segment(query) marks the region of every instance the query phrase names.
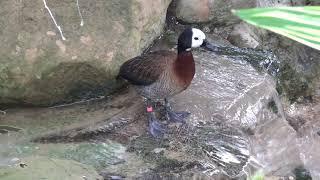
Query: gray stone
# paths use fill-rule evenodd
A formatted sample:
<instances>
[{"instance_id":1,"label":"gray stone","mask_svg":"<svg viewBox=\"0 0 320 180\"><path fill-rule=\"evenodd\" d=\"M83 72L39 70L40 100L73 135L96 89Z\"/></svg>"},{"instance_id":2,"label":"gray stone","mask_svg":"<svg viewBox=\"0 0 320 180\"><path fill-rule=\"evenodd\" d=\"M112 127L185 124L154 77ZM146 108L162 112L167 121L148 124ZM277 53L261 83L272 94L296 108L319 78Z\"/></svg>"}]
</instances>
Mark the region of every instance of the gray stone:
<instances>
[{"instance_id":1,"label":"gray stone","mask_svg":"<svg viewBox=\"0 0 320 180\"><path fill-rule=\"evenodd\" d=\"M316 59L319 59L319 51L292 40L288 38L260 28L242 22L232 26L232 30L227 32L227 39L234 45L240 47L246 47L264 49L273 51L278 58L280 63L277 75L278 82L277 87L278 92L285 97L291 102L301 102L310 100L313 96L318 94L320 65ZM288 5L287 6L303 5L306 2L302 1L260 1L257 5L263 7ZM226 31L230 27L225 27Z\"/></svg>"},{"instance_id":2,"label":"gray stone","mask_svg":"<svg viewBox=\"0 0 320 180\"><path fill-rule=\"evenodd\" d=\"M278 90L291 102L302 102L310 100L313 96L317 95L317 91L319 88L320 67L320 63L318 62L320 54L320 51L304 45L282 36L277 36L270 32L265 38L274 37L275 41L272 43L263 44L262 48L267 48L273 51L278 57L281 62L281 66L278 77L279 81Z\"/></svg>"},{"instance_id":3,"label":"gray stone","mask_svg":"<svg viewBox=\"0 0 320 180\"><path fill-rule=\"evenodd\" d=\"M191 0L177 0L176 14L177 18L185 22L191 23L208 22L212 22L216 24L232 24L241 21L231 13L231 9L242 8L246 8L255 7L255 0L249 0L251 1L245 0L232 0L227 3L222 0L201 0L197 1Z\"/></svg>"},{"instance_id":4,"label":"gray stone","mask_svg":"<svg viewBox=\"0 0 320 180\"><path fill-rule=\"evenodd\" d=\"M57 159L38 156L34 156L32 157L22 158L23 163L18 164L14 166L0 169L0 176L2 180L13 180L22 179L29 180L40 179L55 180L59 179L64 180L102 180L103 178L90 166L85 165L74 161Z\"/></svg>"},{"instance_id":5,"label":"gray stone","mask_svg":"<svg viewBox=\"0 0 320 180\"><path fill-rule=\"evenodd\" d=\"M161 33L164 26L166 11L171 0L160 0L106 1L102 0L86 1L79 0L79 7L83 17L84 26L80 25L81 19L77 11L76 1L48 1L47 4L61 29L66 40L63 40L57 28L54 24L42 0L13 1L5 0L0 2L0 38L1 42L0 49L0 104L14 104L49 105L65 101L70 101L77 99L95 97L114 90L114 78L120 65L128 59L138 55Z\"/></svg>"},{"instance_id":6,"label":"gray stone","mask_svg":"<svg viewBox=\"0 0 320 180\"><path fill-rule=\"evenodd\" d=\"M303 162L302 166L310 172L313 179L320 179L320 168L318 165L320 162L320 156L318 152L317 153L320 143L320 135L316 132L319 132L320 128L320 123L318 120L320 117L320 109L319 96L317 96L312 103L305 103L303 104L299 103L295 103L285 107L285 110L287 114L290 125L294 127L297 133L297 142L296 142L299 147L300 152L300 156ZM293 121L299 122L297 127L294 123L293 125Z\"/></svg>"},{"instance_id":7,"label":"gray stone","mask_svg":"<svg viewBox=\"0 0 320 180\"><path fill-rule=\"evenodd\" d=\"M231 9L238 9L258 7L264 7L285 6L300 5L304 5L305 0L297 0L293 1L289 0L230 0L227 2L223 0L200 0L196 1L192 0L177 0L176 14L177 18L184 22L191 23L198 23L209 22L218 26L223 25L231 25L240 22L238 18L231 13Z\"/></svg>"},{"instance_id":8,"label":"gray stone","mask_svg":"<svg viewBox=\"0 0 320 180\"><path fill-rule=\"evenodd\" d=\"M297 101L302 102L309 99L319 94L318 90L319 86L320 65L317 60L319 58L320 52L317 50L292 40L286 37L249 25L239 24L239 25L243 31L235 30L231 32L228 38L232 44L241 47L254 47L256 43L254 40L256 40L258 44L257 48L271 51L278 57L279 63L279 68L276 77L278 80L277 89L279 93L285 97L291 102L295 102ZM247 43L251 41L255 43ZM245 29L244 27L250 27Z\"/></svg>"},{"instance_id":9,"label":"gray stone","mask_svg":"<svg viewBox=\"0 0 320 180\"><path fill-rule=\"evenodd\" d=\"M260 44L261 41L260 36L256 35L258 34L262 34L264 30L253 27L249 24L244 22L240 22L239 24L234 25L232 30L228 37L228 39L230 42L232 44L238 47L244 47L253 48L257 48ZM260 32L255 32L258 31Z\"/></svg>"},{"instance_id":10,"label":"gray stone","mask_svg":"<svg viewBox=\"0 0 320 180\"><path fill-rule=\"evenodd\" d=\"M307 4L310 5L315 6L319 6L320 4L320 2L316 0L306 0Z\"/></svg>"},{"instance_id":11,"label":"gray stone","mask_svg":"<svg viewBox=\"0 0 320 180\"><path fill-rule=\"evenodd\" d=\"M305 5L306 0L256 0L256 3L257 7L269 7L286 6L298 6Z\"/></svg>"}]
</instances>

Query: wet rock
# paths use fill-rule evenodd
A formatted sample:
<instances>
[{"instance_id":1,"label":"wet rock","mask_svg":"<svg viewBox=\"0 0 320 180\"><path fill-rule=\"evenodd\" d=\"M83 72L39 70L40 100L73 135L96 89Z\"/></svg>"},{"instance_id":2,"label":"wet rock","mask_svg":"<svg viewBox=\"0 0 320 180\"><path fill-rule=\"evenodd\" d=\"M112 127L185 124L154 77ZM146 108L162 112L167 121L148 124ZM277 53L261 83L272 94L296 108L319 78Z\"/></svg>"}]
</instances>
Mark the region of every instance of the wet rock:
<instances>
[{"instance_id":1,"label":"wet rock","mask_svg":"<svg viewBox=\"0 0 320 180\"><path fill-rule=\"evenodd\" d=\"M293 1L289 0L246 0L231 0L226 3L222 0L201 0L196 2L192 0L177 0L177 4L176 13L177 18L184 22L191 23L200 23L209 22L218 25L230 25L235 24L241 21L231 13L231 9L238 9L258 7L266 7L283 6L302 5L306 2L303 0L297 0Z\"/></svg>"},{"instance_id":2,"label":"wet rock","mask_svg":"<svg viewBox=\"0 0 320 180\"><path fill-rule=\"evenodd\" d=\"M79 14L77 8L76 1L48 1L47 5L61 29L66 40L63 40L53 22L42 0L30 1L15 1L5 0L0 3L0 11L2 15L0 19L0 37L1 41L0 50L0 60L1 64L0 73L0 104L50 105L60 102L68 102L78 99L96 97L112 91L115 87L114 77L119 67L124 61L141 53L156 37L160 35L164 26L166 10L171 0L159 0L151 1L147 0L119 1L115 2L98 0L92 1L79 1ZM83 19L83 26L81 26L81 15Z\"/></svg>"},{"instance_id":3,"label":"wet rock","mask_svg":"<svg viewBox=\"0 0 320 180\"><path fill-rule=\"evenodd\" d=\"M201 120L213 118L213 114L222 114L226 117L225 122L239 128L246 130L252 130L249 137L250 141L250 155L259 162L258 166L263 167L266 174L275 174L284 175L303 162L299 157L300 152L299 147L296 143L296 133L284 118L280 100L277 98L274 81L267 75L260 74L250 65L245 63L240 65L233 61L226 60L222 63L219 58L215 59L211 56L205 53L195 54L203 61L198 63L203 66L208 66L208 69L197 68L204 74L198 73L196 79L190 89L184 93L177 96L177 99L182 98L181 105L178 100L175 106L179 109L187 109L192 112L191 123L201 123ZM279 110L277 113L272 112L268 107L269 100L275 100ZM201 79L199 83L197 78ZM280 158L287 157L284 159Z\"/></svg>"},{"instance_id":4,"label":"wet rock","mask_svg":"<svg viewBox=\"0 0 320 180\"><path fill-rule=\"evenodd\" d=\"M248 44L249 41L245 38L249 37L252 38L258 42L257 48L269 50L273 52L278 58L278 71L274 74L277 79L277 91L291 102L299 102L312 101L312 97L318 94L317 90L319 86L319 80L320 64L314 59L317 59L319 55L319 51L306 46L282 36L248 25L238 24L242 27L245 26L250 28L241 28L246 32L241 34L237 31L232 32L228 38L233 44L240 47L245 46L251 46L253 47L257 44Z\"/></svg>"},{"instance_id":5,"label":"wet rock","mask_svg":"<svg viewBox=\"0 0 320 180\"><path fill-rule=\"evenodd\" d=\"M152 174L156 173L162 177L174 173L186 178L184 174L190 171L212 177L218 176L234 178L245 177L243 168L248 162L250 149L248 135L241 130L246 129L254 129L257 125L268 122L268 103L276 93L274 81L266 74L259 72L246 61L238 61L234 59L216 55L205 51L194 51L197 73L192 85L185 91L172 99L174 108L178 110L186 110L192 113L188 121L188 127L171 125L168 133L163 140L156 140L148 135L146 117L143 111L143 102L131 90L122 96L129 96L123 103L132 102L120 112L110 118L99 122L89 127L84 126L74 129L70 129L39 138L40 142L54 142L59 139L71 141L88 140L104 138L110 138L127 144L128 152L136 155L149 165L137 166L130 168ZM129 166L133 162L129 160L111 167L115 170L110 171L110 167L106 169L107 174L119 174L119 170ZM142 174L131 174L132 170L120 174L126 177L140 177ZM126 119L126 123L121 124L116 128L110 125ZM158 108L161 116L161 104ZM265 119L257 118L265 115Z\"/></svg>"},{"instance_id":6,"label":"wet rock","mask_svg":"<svg viewBox=\"0 0 320 180\"><path fill-rule=\"evenodd\" d=\"M0 133L5 134L10 132L11 131L17 132L23 130L21 129L16 127L3 125L0 125Z\"/></svg>"},{"instance_id":7,"label":"wet rock","mask_svg":"<svg viewBox=\"0 0 320 180\"><path fill-rule=\"evenodd\" d=\"M320 68L320 64L315 60L319 58L320 53L319 51L301 44L292 40L288 39L284 37L279 37L279 46L269 46L275 53L281 61L281 67L279 71L279 80L278 89L282 94L288 98L290 102L304 102L312 100L313 96L317 95L317 91L319 82Z\"/></svg>"},{"instance_id":8,"label":"wet rock","mask_svg":"<svg viewBox=\"0 0 320 180\"><path fill-rule=\"evenodd\" d=\"M187 171L193 171L202 174L206 174L211 176L216 175L223 175L229 177L243 176L242 168L247 163L248 155L248 142L244 135L238 130L230 126L224 125L218 117L215 124L204 124L186 129L180 129L178 136L176 129L169 136L167 140L159 141L149 137L141 137L136 139L129 144L129 151L134 152L143 158L145 162L156 164L152 171L159 174L175 173L183 176ZM160 153L156 153L155 150L160 148L164 150Z\"/></svg>"},{"instance_id":9,"label":"wet rock","mask_svg":"<svg viewBox=\"0 0 320 180\"><path fill-rule=\"evenodd\" d=\"M229 33L228 39L230 42L232 44L238 47L244 47L255 48L259 46L260 44L260 38L255 31L261 30L256 28L255 28L248 24L244 22L242 22L238 24L234 26L233 25L233 29L230 34Z\"/></svg>"},{"instance_id":10,"label":"wet rock","mask_svg":"<svg viewBox=\"0 0 320 180\"><path fill-rule=\"evenodd\" d=\"M265 30L243 23L241 23L234 26L232 31L227 35L230 42L234 45L240 47L249 47L270 50L279 58L279 70L276 76L277 80L277 91L291 102L299 102L312 101L312 96L317 95L317 91L319 86L319 80L320 64L314 60L319 58L319 51L301 44L290 39Z\"/></svg>"},{"instance_id":11,"label":"wet rock","mask_svg":"<svg viewBox=\"0 0 320 180\"><path fill-rule=\"evenodd\" d=\"M126 149L125 147L120 144L112 142L106 142L104 143L84 143L76 145L68 144L64 147L68 147L60 150L52 151L50 153L51 156L60 158L73 160L81 163L93 166L96 170L100 170L108 166L121 163L124 161L121 157L124 153Z\"/></svg>"},{"instance_id":12,"label":"wet rock","mask_svg":"<svg viewBox=\"0 0 320 180\"><path fill-rule=\"evenodd\" d=\"M248 46L254 47L258 41L258 48L270 50L277 56L278 60L278 68L277 72L273 74L277 79L277 90L282 96L287 98L291 103L296 102L301 102L312 101L312 97L318 94L320 65L314 60L318 58L320 53L316 50L293 41L284 37L281 37L272 33L264 33L262 29L258 31L263 32L263 33L252 33L255 35L250 36L235 34L231 33L231 36L229 36L229 40L235 45L240 47L244 47ZM250 34L254 31L248 30L245 34ZM250 40L246 39L248 36ZM250 44L249 42L255 42Z\"/></svg>"},{"instance_id":13,"label":"wet rock","mask_svg":"<svg viewBox=\"0 0 320 180\"><path fill-rule=\"evenodd\" d=\"M265 7L282 6L297 6L301 5L300 6L305 4L305 0L257 0L257 6L260 7Z\"/></svg>"},{"instance_id":14,"label":"wet rock","mask_svg":"<svg viewBox=\"0 0 320 180\"><path fill-rule=\"evenodd\" d=\"M320 157L318 151L320 144L320 137L317 132L319 131L320 127L320 122L317 120L320 118L320 114L319 112L320 108L319 99L317 98L314 102L301 104L296 103L284 108L287 114L290 119L302 122L296 129L298 137L297 142L299 148L300 154L301 159L303 162L302 166L308 171L309 171L313 179L320 179L320 170L318 165L320 162Z\"/></svg>"},{"instance_id":15,"label":"wet rock","mask_svg":"<svg viewBox=\"0 0 320 180\"><path fill-rule=\"evenodd\" d=\"M319 1L311 0L306 0L306 4L308 5L312 5L315 6L320 5Z\"/></svg>"},{"instance_id":16,"label":"wet rock","mask_svg":"<svg viewBox=\"0 0 320 180\"><path fill-rule=\"evenodd\" d=\"M251 152L263 168L265 174L281 176L286 176L291 175L291 170L303 163L300 157L300 152L299 147L297 143L297 139L296 133L290 125L283 119L276 117L271 118L270 116L270 120L264 124L259 125L255 130L255 135L251 137L252 139L252 150Z\"/></svg>"},{"instance_id":17,"label":"wet rock","mask_svg":"<svg viewBox=\"0 0 320 180\"><path fill-rule=\"evenodd\" d=\"M294 169L295 178L299 180L312 180L312 178L310 174L310 172L308 172L305 168L301 167L298 167Z\"/></svg>"},{"instance_id":18,"label":"wet rock","mask_svg":"<svg viewBox=\"0 0 320 180\"><path fill-rule=\"evenodd\" d=\"M65 180L77 180L81 179L86 180L102 180L103 178L90 166L84 165L74 161L67 160L63 160L50 158L37 156L23 158L23 166L20 162L20 165L4 168L0 168L0 175L1 179L6 180L23 179L27 180L42 179L54 180L58 179Z\"/></svg>"},{"instance_id":19,"label":"wet rock","mask_svg":"<svg viewBox=\"0 0 320 180\"><path fill-rule=\"evenodd\" d=\"M207 0L201 0L196 3L192 0L178 0L177 3L176 14L177 18L184 22L191 23L209 22L213 22L216 24L233 24L240 21L240 20L231 14L231 9L240 8L247 8L255 6L255 0L246 1L232 0L225 4L225 1Z\"/></svg>"}]
</instances>

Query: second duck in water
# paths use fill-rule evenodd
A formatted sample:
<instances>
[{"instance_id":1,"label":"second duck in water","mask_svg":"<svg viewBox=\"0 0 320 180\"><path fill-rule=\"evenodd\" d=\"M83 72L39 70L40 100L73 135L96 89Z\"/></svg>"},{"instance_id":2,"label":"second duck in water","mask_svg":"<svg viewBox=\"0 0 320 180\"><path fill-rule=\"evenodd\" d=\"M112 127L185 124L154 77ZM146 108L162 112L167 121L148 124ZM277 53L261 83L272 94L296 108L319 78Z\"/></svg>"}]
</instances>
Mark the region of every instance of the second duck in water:
<instances>
[{"instance_id":1,"label":"second duck in water","mask_svg":"<svg viewBox=\"0 0 320 180\"><path fill-rule=\"evenodd\" d=\"M147 103L146 110L148 114L149 126L149 131L153 136L158 137L164 133L164 127L157 119L152 105L152 101L163 99L165 100L165 107L169 120L173 122L180 122L184 123L186 117L191 113L185 112L173 112L168 102L168 98L169 98L183 91L190 85L195 73L195 64L191 50L198 47L207 47L212 46L207 42L205 34L201 30L194 28L187 28L179 35L178 42L178 52L163 50L153 52L130 59L121 66L119 76L123 78L135 86L136 89L139 94L147 99Z\"/></svg>"}]
</instances>

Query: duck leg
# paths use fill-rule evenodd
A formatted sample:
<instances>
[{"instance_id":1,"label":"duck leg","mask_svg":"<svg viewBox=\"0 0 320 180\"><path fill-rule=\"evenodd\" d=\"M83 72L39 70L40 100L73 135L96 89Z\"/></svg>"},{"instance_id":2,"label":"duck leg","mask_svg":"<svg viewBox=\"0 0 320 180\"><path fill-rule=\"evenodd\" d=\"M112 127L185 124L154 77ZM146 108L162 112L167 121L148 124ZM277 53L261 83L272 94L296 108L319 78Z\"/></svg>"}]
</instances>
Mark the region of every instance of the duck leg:
<instances>
[{"instance_id":1,"label":"duck leg","mask_svg":"<svg viewBox=\"0 0 320 180\"><path fill-rule=\"evenodd\" d=\"M147 100L147 108L146 106L147 115L149 123L149 131L151 134L153 136L157 138L162 137L165 132L165 128L163 124L160 123L158 119L157 119L154 111L153 108L152 104L150 100Z\"/></svg>"},{"instance_id":2,"label":"duck leg","mask_svg":"<svg viewBox=\"0 0 320 180\"><path fill-rule=\"evenodd\" d=\"M165 98L164 101L165 99L165 108L167 115L167 120L168 118L171 122L175 122L186 123L185 117L186 119L190 114L190 113L186 111L174 112L171 107L169 102L168 99Z\"/></svg>"}]
</instances>

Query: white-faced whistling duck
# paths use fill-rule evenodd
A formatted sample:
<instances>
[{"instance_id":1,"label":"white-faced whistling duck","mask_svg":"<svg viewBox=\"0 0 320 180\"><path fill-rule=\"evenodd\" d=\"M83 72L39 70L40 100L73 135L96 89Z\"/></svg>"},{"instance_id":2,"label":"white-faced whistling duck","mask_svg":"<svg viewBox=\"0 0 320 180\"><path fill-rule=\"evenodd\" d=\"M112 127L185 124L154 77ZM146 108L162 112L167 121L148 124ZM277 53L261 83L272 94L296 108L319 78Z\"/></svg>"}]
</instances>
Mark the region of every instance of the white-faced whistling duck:
<instances>
[{"instance_id":1,"label":"white-faced whistling duck","mask_svg":"<svg viewBox=\"0 0 320 180\"><path fill-rule=\"evenodd\" d=\"M157 100L164 99L165 103L165 108L169 121L185 123L185 118L191 113L187 112L173 112L168 102L168 98L169 98L183 91L190 85L195 73L195 64L191 50L198 47L213 47L206 39L206 35L200 30L195 28L187 28L179 35L178 42L178 53L172 51L164 50L149 53L130 59L121 66L119 76L135 86L137 92L147 100L146 110L148 115L150 133L155 137L161 137L165 131L164 125L157 120L153 107L152 102Z\"/></svg>"}]
</instances>

